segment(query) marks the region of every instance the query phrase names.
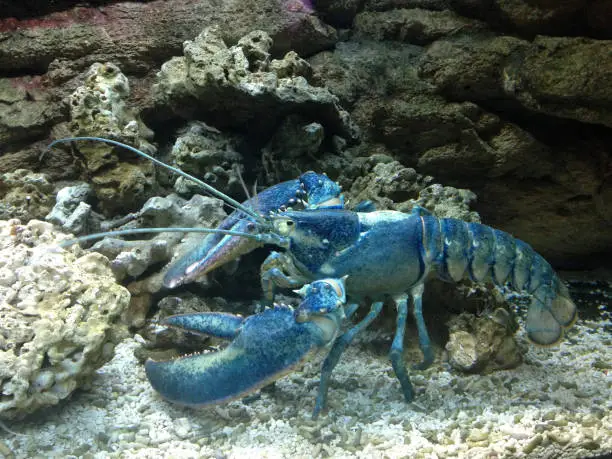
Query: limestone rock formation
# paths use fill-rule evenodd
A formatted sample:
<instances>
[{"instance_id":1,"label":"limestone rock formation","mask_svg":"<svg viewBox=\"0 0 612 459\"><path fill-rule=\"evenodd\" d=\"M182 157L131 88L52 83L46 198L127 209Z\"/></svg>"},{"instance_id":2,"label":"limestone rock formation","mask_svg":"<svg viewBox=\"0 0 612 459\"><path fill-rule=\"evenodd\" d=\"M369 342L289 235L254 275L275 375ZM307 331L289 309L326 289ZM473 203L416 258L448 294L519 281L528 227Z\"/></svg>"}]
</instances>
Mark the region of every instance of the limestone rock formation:
<instances>
[{"instance_id":1,"label":"limestone rock formation","mask_svg":"<svg viewBox=\"0 0 612 459\"><path fill-rule=\"evenodd\" d=\"M99 367L113 356L114 339L120 332L117 320L126 308L130 298L128 291L116 283L106 258L96 253L86 254L77 246L64 250L57 245L70 237L54 231L51 224L34 220L23 226L18 220L2 220L0 224L0 347L0 418L20 418L39 409L55 405L69 397L73 391L87 382Z\"/></svg>"},{"instance_id":2,"label":"limestone rock formation","mask_svg":"<svg viewBox=\"0 0 612 459\"><path fill-rule=\"evenodd\" d=\"M506 310L500 308L487 315L480 316L464 313L451 319L449 323L449 340L446 346L450 365L455 369L465 372L487 373L499 369L504 369L516 367L522 362L522 353L513 335L517 327L513 327L511 317Z\"/></svg>"},{"instance_id":3,"label":"limestone rock formation","mask_svg":"<svg viewBox=\"0 0 612 459\"><path fill-rule=\"evenodd\" d=\"M347 112L340 107L337 98L327 88L311 86L306 79L310 70L308 64L293 53L289 53L281 60L270 60L272 41L268 34L262 31L254 31L244 36L235 46L227 46L217 28L208 28L193 40L184 43L184 56L174 58L162 65L154 91L155 104L173 109L177 114L186 119L198 118L207 121L213 116L215 128L246 128L248 133L255 138L267 138L279 122L288 115L296 113L321 123L331 135L339 135L350 141L356 140L358 133Z\"/></svg>"},{"instance_id":4,"label":"limestone rock formation","mask_svg":"<svg viewBox=\"0 0 612 459\"><path fill-rule=\"evenodd\" d=\"M54 200L53 186L49 180L49 177L43 173L35 173L26 169L18 169L13 172L8 172L0 175L0 220L5 220L16 218L25 221L33 219L41 219L50 210Z\"/></svg>"}]
</instances>

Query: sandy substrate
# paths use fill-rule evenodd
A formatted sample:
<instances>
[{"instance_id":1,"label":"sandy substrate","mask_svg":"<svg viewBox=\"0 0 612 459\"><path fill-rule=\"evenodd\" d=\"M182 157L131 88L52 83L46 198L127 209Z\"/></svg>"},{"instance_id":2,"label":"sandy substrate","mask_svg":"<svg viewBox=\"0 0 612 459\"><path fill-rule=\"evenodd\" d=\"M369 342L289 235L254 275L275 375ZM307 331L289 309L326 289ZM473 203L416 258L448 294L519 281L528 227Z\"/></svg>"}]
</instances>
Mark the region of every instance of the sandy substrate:
<instances>
[{"instance_id":1,"label":"sandy substrate","mask_svg":"<svg viewBox=\"0 0 612 459\"><path fill-rule=\"evenodd\" d=\"M450 370L440 354L432 368L422 372L412 371L418 395L414 403L404 404L382 345L366 340L349 349L336 369L329 396L330 412L314 422L310 416L318 381L318 363L314 362L278 382L274 390L247 404L236 402L222 406L196 410L174 406L160 399L147 383L142 366L132 354L137 343L131 339L118 346L115 358L101 369L90 390L78 393L68 403L21 423L11 423L8 427L25 435L16 436L0 431L0 455L19 458L45 457L124 458L182 458L211 457L217 458L396 457L436 458L449 457L484 458L521 457L554 458L585 458L612 452L612 351L611 322L607 321L581 321L557 349L529 349L525 363L516 369L487 375L462 375ZM411 349L406 358L416 361L419 355Z\"/></svg>"}]
</instances>

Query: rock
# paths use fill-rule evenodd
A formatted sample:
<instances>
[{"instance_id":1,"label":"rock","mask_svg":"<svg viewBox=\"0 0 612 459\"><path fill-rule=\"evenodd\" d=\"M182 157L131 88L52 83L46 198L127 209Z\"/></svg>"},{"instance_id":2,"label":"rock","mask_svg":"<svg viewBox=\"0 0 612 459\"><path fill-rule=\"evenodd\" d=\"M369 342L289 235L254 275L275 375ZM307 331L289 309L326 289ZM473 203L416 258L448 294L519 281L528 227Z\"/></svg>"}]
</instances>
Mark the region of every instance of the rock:
<instances>
[{"instance_id":1,"label":"rock","mask_svg":"<svg viewBox=\"0 0 612 459\"><path fill-rule=\"evenodd\" d=\"M449 328L449 340L446 346L450 365L460 371L472 373L485 373L500 369L513 368L519 365L522 361L522 353L513 336L517 328L513 322L509 313L505 309L499 308L488 315L479 317L467 313L463 313L451 319L448 324Z\"/></svg>"},{"instance_id":2,"label":"rock","mask_svg":"<svg viewBox=\"0 0 612 459\"><path fill-rule=\"evenodd\" d=\"M538 37L532 42L504 36L492 37L486 34L476 34L466 39L462 38L439 40L427 49L420 64L419 74L436 86L439 91L455 99L477 101L497 100L494 104L500 105L509 100L518 103L525 109L555 117L574 119L582 122L612 126L612 91L606 83L612 70L609 57L610 41L582 38ZM601 65L592 65L598 61Z\"/></svg>"},{"instance_id":3,"label":"rock","mask_svg":"<svg viewBox=\"0 0 612 459\"><path fill-rule=\"evenodd\" d=\"M83 85L78 87L72 94L70 98L71 120L70 128L74 136L96 136L110 138L125 143L132 143L139 149L148 153L155 153L155 148L146 140L151 138L153 133L141 120L137 114L127 106L126 101L130 94L128 79L117 66L111 63L94 63L85 74ZM116 155L112 154L112 147L105 144L100 144L101 150L81 148L85 153L85 166L89 172L95 173L103 167L115 164L117 160Z\"/></svg>"},{"instance_id":4,"label":"rock","mask_svg":"<svg viewBox=\"0 0 612 459\"><path fill-rule=\"evenodd\" d=\"M476 196L472 191L464 189L459 189L438 184L432 184L421 190L417 199L412 203L430 211L436 216L440 218L452 218L470 222L480 223L480 217L477 213L469 208L476 200Z\"/></svg>"},{"instance_id":5,"label":"rock","mask_svg":"<svg viewBox=\"0 0 612 459\"><path fill-rule=\"evenodd\" d=\"M24 169L18 169L13 172L8 172L0 175L0 219L5 219L17 218L26 221L43 218L45 214L49 212L53 203L53 185L51 184L47 175L43 173L37 173Z\"/></svg>"},{"instance_id":6,"label":"rock","mask_svg":"<svg viewBox=\"0 0 612 459\"><path fill-rule=\"evenodd\" d=\"M558 35L592 35L602 38L610 38L610 11L605 6L606 0L593 2L586 0L568 0L559 2L547 0L494 0L487 2L482 2L471 0L452 0L449 5L460 13L468 16L480 18L490 24L493 28L530 37L537 34ZM601 19L594 20L598 12Z\"/></svg>"},{"instance_id":7,"label":"rock","mask_svg":"<svg viewBox=\"0 0 612 459\"><path fill-rule=\"evenodd\" d=\"M305 61L298 60L293 52L284 57L285 63L272 61L265 69L271 41L266 33L259 31L252 32L236 45L228 47L222 39L218 28L208 28L194 39L184 43L184 57L175 57L163 64L154 89L154 102L158 105L171 108L180 116L187 119L199 118L211 122L219 129L243 129L247 126L249 135L256 139L267 139L281 120L289 114L299 114L323 125L329 135L338 135L355 142L358 133L347 112L340 107L337 98L326 88L311 86L303 75L309 70ZM253 53L253 41L258 42L257 53Z\"/></svg>"},{"instance_id":8,"label":"rock","mask_svg":"<svg viewBox=\"0 0 612 459\"><path fill-rule=\"evenodd\" d=\"M354 28L359 37L368 37L379 41L384 40L389 40L420 45L425 45L449 35L452 35L464 29L472 30L486 29L486 24L481 22L464 18L449 10L441 11L430 11L418 8L412 9L396 9L381 12L369 11L359 13L355 19Z\"/></svg>"},{"instance_id":9,"label":"rock","mask_svg":"<svg viewBox=\"0 0 612 459\"><path fill-rule=\"evenodd\" d=\"M93 197L93 188L87 183L83 182L76 185L65 187L60 190L56 196L56 204L48 215L46 215L45 220L59 226L66 232L72 233L77 235L86 233L100 231L102 216L93 211L91 205L85 202Z\"/></svg>"},{"instance_id":10,"label":"rock","mask_svg":"<svg viewBox=\"0 0 612 459\"><path fill-rule=\"evenodd\" d=\"M41 84L41 78L38 76L13 78L0 78L0 154L4 151L14 149L16 145L26 142L45 133L54 122L58 122L62 117L62 112L51 110L46 94L38 89ZM21 167L26 166L22 163Z\"/></svg>"},{"instance_id":11,"label":"rock","mask_svg":"<svg viewBox=\"0 0 612 459\"><path fill-rule=\"evenodd\" d=\"M116 277L121 280L127 277L140 277L147 269L156 264L169 261L174 255L178 257L182 253L201 241L205 235L194 233L185 234L181 233L161 233L148 240L131 241L108 237L93 245L91 249L102 253L111 260L111 267ZM217 199L194 195L190 200L186 200L174 194L164 197L154 197L148 200L138 214L138 220L129 223L125 226L117 227L120 229L166 227L170 226L185 227L213 227L226 216L222 209L223 203ZM148 289L145 293L154 293L161 289L161 278L159 282L151 284L153 290Z\"/></svg>"},{"instance_id":12,"label":"rock","mask_svg":"<svg viewBox=\"0 0 612 459\"><path fill-rule=\"evenodd\" d=\"M0 390L3 395L0 404L0 417L7 419L21 418L40 409L58 404L86 382L101 365L111 359L115 340L120 333L116 321L128 305L129 291L115 283L106 258L96 253L85 254L77 245L65 250L59 249L57 244L68 237L54 231L51 224L34 220L23 226L18 220L0 221L0 250L1 270L13 273L0 284L0 314L3 318L0 327L0 334L3 338L0 354Z\"/></svg>"},{"instance_id":13,"label":"rock","mask_svg":"<svg viewBox=\"0 0 612 459\"><path fill-rule=\"evenodd\" d=\"M368 174L357 178L348 194L353 202L358 202L368 200L373 202L378 210L391 209L409 213L414 206L420 206L428 210L438 217L443 218L456 218L472 222L481 222L478 214L470 209L470 205L476 199L476 195L468 190L461 190L451 187L446 187L439 184L431 184L433 178L419 174L413 168L407 168L385 156L372 156L368 162L371 168Z\"/></svg>"},{"instance_id":14,"label":"rock","mask_svg":"<svg viewBox=\"0 0 612 459\"><path fill-rule=\"evenodd\" d=\"M146 153L153 154L156 149L146 140L152 137L152 131L148 129L133 110L127 107L126 100L129 95L129 81L113 63L94 63L87 72L84 84L76 89L70 97L71 121L70 128L74 136L92 136L108 138L132 145ZM105 143L92 141L76 143L75 147L82 154L84 166L91 177L91 183L102 210L107 212L121 210L133 210L144 202L154 183L154 171L152 162L139 157L130 162L119 159L127 156L133 158L134 154L130 154L124 149L119 153L119 148Z\"/></svg>"},{"instance_id":15,"label":"rock","mask_svg":"<svg viewBox=\"0 0 612 459\"><path fill-rule=\"evenodd\" d=\"M314 4L316 11L325 21L338 27L350 28L357 13L362 7L363 4L363 0L315 0Z\"/></svg>"},{"instance_id":16,"label":"rock","mask_svg":"<svg viewBox=\"0 0 612 459\"><path fill-rule=\"evenodd\" d=\"M321 170L316 163L322 155L320 150L325 137L325 131L322 125L316 122L311 122L297 115L289 115L283 122L266 146L262 150L262 161L268 183L278 183L282 181L294 179L306 170Z\"/></svg>"},{"instance_id":17,"label":"rock","mask_svg":"<svg viewBox=\"0 0 612 459\"><path fill-rule=\"evenodd\" d=\"M336 30L324 23L313 13L295 8L297 1L257 0L225 0L221 3L204 0L174 0L171 4L164 0L154 0L146 2L117 2L101 7L76 7L30 19L18 20L14 18L0 18L0 70L11 69L13 73L26 71L45 72L51 62L70 62L79 71L97 61L113 61L132 72L145 73L173 55L177 55L184 41L192 38L204 28L214 24L219 24L224 39L235 43L242 36L254 29L264 30L275 40L275 52L282 54L292 49L308 55L330 47L337 41Z\"/></svg>"},{"instance_id":18,"label":"rock","mask_svg":"<svg viewBox=\"0 0 612 459\"><path fill-rule=\"evenodd\" d=\"M238 150L245 140L237 135L225 134L201 122L191 122L176 140L170 154L174 165L184 171L201 179L223 193L233 196L243 195L244 191L240 179L240 173L244 172L243 157ZM197 192L202 192L200 186L180 176L175 183L174 188L176 192L182 195L192 195Z\"/></svg>"},{"instance_id":19,"label":"rock","mask_svg":"<svg viewBox=\"0 0 612 459\"><path fill-rule=\"evenodd\" d=\"M608 83L612 75L612 60L609 53L612 48L612 40L594 40L586 38L554 37L541 36L536 38L522 57L512 56L504 70L504 89L506 94L511 93L526 109L556 117L568 118L585 123L600 124L612 128L612 89Z\"/></svg>"}]
</instances>

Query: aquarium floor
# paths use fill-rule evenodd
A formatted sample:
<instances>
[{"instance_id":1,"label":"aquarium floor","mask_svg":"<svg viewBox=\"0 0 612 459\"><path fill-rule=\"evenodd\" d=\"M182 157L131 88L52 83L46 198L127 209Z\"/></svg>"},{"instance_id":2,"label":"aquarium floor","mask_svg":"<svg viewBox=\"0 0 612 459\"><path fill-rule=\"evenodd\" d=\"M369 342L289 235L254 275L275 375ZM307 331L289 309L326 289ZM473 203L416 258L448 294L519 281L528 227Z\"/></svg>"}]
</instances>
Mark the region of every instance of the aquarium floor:
<instances>
[{"instance_id":1,"label":"aquarium floor","mask_svg":"<svg viewBox=\"0 0 612 459\"><path fill-rule=\"evenodd\" d=\"M215 407L192 409L175 406L161 400L147 383L142 366L132 355L137 343L130 339L118 345L115 359L100 369L89 390L74 395L67 403L23 422L12 422L6 426L23 434L18 436L0 432L0 455L18 458L51 457L192 458L203 457L226 458L308 458L312 457L423 458L465 457L474 458L532 457L537 458L585 458L612 452L612 389L610 320L579 322L559 348L529 349L524 364L516 369L485 375L461 375L449 369L440 352L433 367L423 372L413 371L412 376L418 395L413 404L404 403L382 346L367 339L350 348L335 371L329 397L330 411L314 422L310 416L318 381L318 363L314 362L277 382L274 390L267 390L249 403L237 402ZM407 357L417 359L416 349L411 349Z\"/></svg>"}]
</instances>

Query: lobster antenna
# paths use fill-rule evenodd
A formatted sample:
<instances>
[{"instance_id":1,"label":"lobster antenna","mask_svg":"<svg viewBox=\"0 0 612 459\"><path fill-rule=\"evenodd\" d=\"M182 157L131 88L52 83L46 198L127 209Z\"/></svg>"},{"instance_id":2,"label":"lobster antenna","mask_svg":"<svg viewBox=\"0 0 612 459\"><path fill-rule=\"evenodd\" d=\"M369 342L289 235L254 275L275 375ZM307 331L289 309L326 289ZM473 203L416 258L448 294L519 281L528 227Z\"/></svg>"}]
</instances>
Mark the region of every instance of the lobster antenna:
<instances>
[{"instance_id":1,"label":"lobster antenna","mask_svg":"<svg viewBox=\"0 0 612 459\"><path fill-rule=\"evenodd\" d=\"M236 231L210 228L188 227L163 227L161 228L141 228L101 232L70 239L59 243L60 247L65 248L78 243L102 238L106 237L153 233L173 232L188 233L186 232L197 233L215 233L243 237L266 243L279 239L272 234L254 234Z\"/></svg>"},{"instance_id":2,"label":"lobster antenna","mask_svg":"<svg viewBox=\"0 0 612 459\"><path fill-rule=\"evenodd\" d=\"M240 183L247 198L247 200L251 200L251 196L244 180L240 171L239 165L235 164L234 165L234 169L236 173L238 176Z\"/></svg>"},{"instance_id":3,"label":"lobster antenna","mask_svg":"<svg viewBox=\"0 0 612 459\"><path fill-rule=\"evenodd\" d=\"M219 198L236 209L241 211L248 215L260 223L265 223L265 219L261 217L258 213L252 210L211 186L197 178L179 169L169 165L131 146L124 143L109 139L98 137L82 136L84 137L69 137L55 140L48 145L41 157L55 145L61 143L66 143L74 141L98 141L124 148L151 161L156 164L165 168L187 179L192 181L200 186L215 197Z\"/></svg>"}]
</instances>

